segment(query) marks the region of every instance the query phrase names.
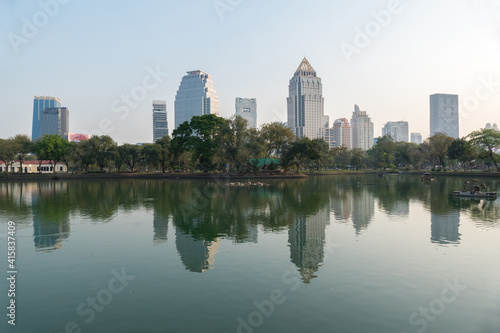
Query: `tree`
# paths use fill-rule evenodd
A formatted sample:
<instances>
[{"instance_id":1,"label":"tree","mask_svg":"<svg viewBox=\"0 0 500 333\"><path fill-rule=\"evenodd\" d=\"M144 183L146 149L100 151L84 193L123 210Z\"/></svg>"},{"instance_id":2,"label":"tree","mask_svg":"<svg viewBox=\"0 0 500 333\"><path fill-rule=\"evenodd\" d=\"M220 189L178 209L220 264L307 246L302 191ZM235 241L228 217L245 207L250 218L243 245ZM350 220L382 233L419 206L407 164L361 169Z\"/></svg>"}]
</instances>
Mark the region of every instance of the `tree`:
<instances>
[{"instance_id":1,"label":"tree","mask_svg":"<svg viewBox=\"0 0 500 333\"><path fill-rule=\"evenodd\" d=\"M288 165L295 165L297 169L298 174L303 164L309 161L314 161L318 160L321 156L320 152L321 148L320 140L325 141L321 139L310 140L308 137L304 137L293 142L288 146L287 146L282 155L281 159L283 164Z\"/></svg>"},{"instance_id":2,"label":"tree","mask_svg":"<svg viewBox=\"0 0 500 333\"><path fill-rule=\"evenodd\" d=\"M468 136L470 139L471 144L475 147L480 151L486 151L490 161L495 165L496 169L500 172L500 167L498 163L499 156L496 152L499 147L500 149L500 131L493 129L481 129L483 130L471 132Z\"/></svg>"},{"instance_id":3,"label":"tree","mask_svg":"<svg viewBox=\"0 0 500 333\"><path fill-rule=\"evenodd\" d=\"M264 158L268 158L274 153L279 156L282 152L284 147L291 143L295 138L293 131L289 128L285 126L275 122L274 123L266 124L262 126L260 133L262 140L264 154Z\"/></svg>"},{"instance_id":4,"label":"tree","mask_svg":"<svg viewBox=\"0 0 500 333\"><path fill-rule=\"evenodd\" d=\"M140 146L126 143L122 145L117 147L116 151L120 160L130 168L132 172L134 172L134 168L137 163L141 160L141 152L142 148Z\"/></svg>"},{"instance_id":5,"label":"tree","mask_svg":"<svg viewBox=\"0 0 500 333\"><path fill-rule=\"evenodd\" d=\"M159 147L158 154L158 159L161 167L162 173L166 173L165 172L168 166L171 162L173 157L173 155L171 151L171 140L170 136L166 135L156 141L155 144Z\"/></svg>"},{"instance_id":6,"label":"tree","mask_svg":"<svg viewBox=\"0 0 500 333\"><path fill-rule=\"evenodd\" d=\"M365 155L362 149L358 148L354 148L356 149L352 149L351 154L352 154L351 159L351 163L358 171L363 164L363 163L365 156Z\"/></svg>"},{"instance_id":7,"label":"tree","mask_svg":"<svg viewBox=\"0 0 500 333\"><path fill-rule=\"evenodd\" d=\"M477 158L477 154L475 149L471 143L464 138L459 139L455 139L451 144L448 150L448 155L449 159L454 160L460 161L463 165L464 171L467 171L467 165L473 160Z\"/></svg>"},{"instance_id":8,"label":"tree","mask_svg":"<svg viewBox=\"0 0 500 333\"><path fill-rule=\"evenodd\" d=\"M449 146L450 146L454 139L442 133L438 133L425 140L422 144L422 149L426 156L429 161L434 165L439 165L445 168L446 162L446 158L448 151Z\"/></svg>"},{"instance_id":9,"label":"tree","mask_svg":"<svg viewBox=\"0 0 500 333\"><path fill-rule=\"evenodd\" d=\"M396 145L391 135L386 135L378 138L376 143L373 147L369 149L367 153L372 157L375 164L376 164L384 170L389 167L394 167L393 163L395 162Z\"/></svg>"},{"instance_id":10,"label":"tree","mask_svg":"<svg viewBox=\"0 0 500 333\"><path fill-rule=\"evenodd\" d=\"M30 139L27 135L23 135L19 134L15 135L13 139L13 143L17 160L19 160L20 166L19 172L23 174L23 162L26 156L32 151L33 145Z\"/></svg>"},{"instance_id":11,"label":"tree","mask_svg":"<svg viewBox=\"0 0 500 333\"><path fill-rule=\"evenodd\" d=\"M193 134L190 139L191 146L193 150L193 156L198 162L201 169L205 172L213 170L214 166L213 159L219 147L219 143L217 135L219 131L219 127L223 125L226 120L213 114L208 115L198 116L193 116L189 125L190 125Z\"/></svg>"},{"instance_id":12,"label":"tree","mask_svg":"<svg viewBox=\"0 0 500 333\"><path fill-rule=\"evenodd\" d=\"M104 172L104 169L109 166L109 162L113 159L113 154L116 149L117 144L111 137L105 135L101 136L93 136L88 140L83 142L88 142L88 145L93 158L94 158L101 172Z\"/></svg>"},{"instance_id":13,"label":"tree","mask_svg":"<svg viewBox=\"0 0 500 333\"><path fill-rule=\"evenodd\" d=\"M0 139L0 160L4 162L5 167L5 171L3 172L7 173L8 171L8 166L12 163L14 159L16 154L16 150L13 139L11 138L9 139Z\"/></svg>"},{"instance_id":14,"label":"tree","mask_svg":"<svg viewBox=\"0 0 500 333\"><path fill-rule=\"evenodd\" d=\"M246 165L250 158L250 151L248 148L247 143L249 138L249 134L247 130L247 120L239 116L226 120L220 128L219 137L220 135L220 151L222 159L235 167L240 172L243 166Z\"/></svg>"},{"instance_id":15,"label":"tree","mask_svg":"<svg viewBox=\"0 0 500 333\"><path fill-rule=\"evenodd\" d=\"M94 164L96 160L93 154L92 149L92 144L89 139L75 144L75 148L73 152L73 158L76 165L80 165L86 173L90 168L90 166Z\"/></svg>"},{"instance_id":16,"label":"tree","mask_svg":"<svg viewBox=\"0 0 500 333\"><path fill-rule=\"evenodd\" d=\"M38 160L39 158L39 171L40 173L42 160L47 160L51 161L53 172L57 171L56 170L56 166L57 162L62 161L68 150L69 142L58 135L44 135L43 137L38 139L34 144L33 150L37 155Z\"/></svg>"},{"instance_id":17,"label":"tree","mask_svg":"<svg viewBox=\"0 0 500 333\"><path fill-rule=\"evenodd\" d=\"M193 131L188 121L186 121L179 125L172 133L172 139L170 145L170 149L173 156L173 163L176 162L180 165L182 154L191 148L190 142Z\"/></svg>"},{"instance_id":18,"label":"tree","mask_svg":"<svg viewBox=\"0 0 500 333\"><path fill-rule=\"evenodd\" d=\"M335 167L342 168L348 168L346 167L350 164L351 156L351 155L346 146L342 146L338 147L335 147L331 149L330 148L329 154L333 160Z\"/></svg>"}]
</instances>

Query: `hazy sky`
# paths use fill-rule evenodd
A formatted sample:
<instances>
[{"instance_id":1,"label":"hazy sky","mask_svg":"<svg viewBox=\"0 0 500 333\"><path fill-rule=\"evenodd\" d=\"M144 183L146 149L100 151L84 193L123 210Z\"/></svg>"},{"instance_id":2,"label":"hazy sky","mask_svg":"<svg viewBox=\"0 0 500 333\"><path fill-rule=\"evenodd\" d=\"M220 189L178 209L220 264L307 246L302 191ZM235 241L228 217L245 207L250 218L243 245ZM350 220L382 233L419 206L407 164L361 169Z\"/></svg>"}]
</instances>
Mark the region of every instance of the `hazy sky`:
<instances>
[{"instance_id":1,"label":"hazy sky","mask_svg":"<svg viewBox=\"0 0 500 333\"><path fill-rule=\"evenodd\" d=\"M332 121L343 116L349 119L356 103L371 116L378 137L385 122L403 120L409 121L410 132L421 132L425 138L429 133L429 95L435 93L458 93L461 107L460 136L485 126L487 122L500 123L500 0L419 0L383 1L353 0L349 1L239 0L137 1L51 0L31 1L2 0L0 4L1 100L0 138L6 138L19 133L31 135L33 95L56 95L70 111L70 132L108 134L120 143L152 142L152 99L166 99L170 133L174 123L174 98L182 77L186 71L199 69L212 75L221 105L221 116L228 117L234 114L235 97L257 98L259 124L274 121L286 121L286 101L289 81L305 54L322 79L326 113Z\"/></svg>"}]
</instances>

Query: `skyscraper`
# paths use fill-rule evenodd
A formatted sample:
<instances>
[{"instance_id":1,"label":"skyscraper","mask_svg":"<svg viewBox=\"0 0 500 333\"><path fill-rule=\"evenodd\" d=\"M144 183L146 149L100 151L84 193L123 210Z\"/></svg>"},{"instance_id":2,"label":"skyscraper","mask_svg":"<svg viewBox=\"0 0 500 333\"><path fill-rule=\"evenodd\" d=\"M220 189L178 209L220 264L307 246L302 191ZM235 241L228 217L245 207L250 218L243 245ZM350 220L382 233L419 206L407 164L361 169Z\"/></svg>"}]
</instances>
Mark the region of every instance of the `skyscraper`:
<instances>
[{"instance_id":1,"label":"skyscraper","mask_svg":"<svg viewBox=\"0 0 500 333\"><path fill-rule=\"evenodd\" d=\"M292 129L295 135L300 138L307 137L311 139L324 138L325 127L328 129L329 117L324 115L324 100L322 96L322 87L321 78L318 77L316 72L305 57L297 69L289 84L289 96L287 100L288 119L287 126Z\"/></svg>"},{"instance_id":2,"label":"skyscraper","mask_svg":"<svg viewBox=\"0 0 500 333\"><path fill-rule=\"evenodd\" d=\"M211 75L209 75L199 70L189 72L183 77L175 98L175 128L176 128L185 121L190 121L193 116L199 116L211 114L219 115L219 102L213 83Z\"/></svg>"},{"instance_id":3,"label":"skyscraper","mask_svg":"<svg viewBox=\"0 0 500 333\"><path fill-rule=\"evenodd\" d=\"M369 150L373 145L374 139L373 123L371 122L371 118L367 115L366 111L360 111L359 107L356 105L351 119L352 133L352 148L359 148L363 150Z\"/></svg>"},{"instance_id":4,"label":"skyscraper","mask_svg":"<svg viewBox=\"0 0 500 333\"><path fill-rule=\"evenodd\" d=\"M392 137L395 142L408 142L409 137L409 133L408 122L404 121L400 121L396 122L387 122L382 129L382 136L389 135Z\"/></svg>"},{"instance_id":5,"label":"skyscraper","mask_svg":"<svg viewBox=\"0 0 500 333\"><path fill-rule=\"evenodd\" d=\"M334 121L333 126L333 137L337 147L344 146L350 150L352 146L352 138L351 127L348 120L345 118L341 118Z\"/></svg>"},{"instance_id":6,"label":"skyscraper","mask_svg":"<svg viewBox=\"0 0 500 333\"><path fill-rule=\"evenodd\" d=\"M41 113L44 109L49 108L54 108L61 107L61 101L57 97L43 96L34 96L33 118L32 121L32 141L37 140L41 135Z\"/></svg>"},{"instance_id":7,"label":"skyscraper","mask_svg":"<svg viewBox=\"0 0 500 333\"><path fill-rule=\"evenodd\" d=\"M40 123L40 137L43 137L45 135L58 135L64 138L68 137L69 127L69 110L65 107L58 107L56 108L46 108L41 112Z\"/></svg>"},{"instance_id":8,"label":"skyscraper","mask_svg":"<svg viewBox=\"0 0 500 333\"><path fill-rule=\"evenodd\" d=\"M442 133L454 138L459 138L459 118L458 95L442 94L434 94L430 96L430 135L432 136L438 133Z\"/></svg>"},{"instance_id":9,"label":"skyscraper","mask_svg":"<svg viewBox=\"0 0 500 333\"><path fill-rule=\"evenodd\" d=\"M153 100L153 143L164 136L168 135L168 123L167 116L166 101L162 100Z\"/></svg>"},{"instance_id":10,"label":"skyscraper","mask_svg":"<svg viewBox=\"0 0 500 333\"><path fill-rule=\"evenodd\" d=\"M257 128L257 108L256 99L236 98L235 106L236 110L235 115L243 118L247 120L248 124L248 128Z\"/></svg>"},{"instance_id":11,"label":"skyscraper","mask_svg":"<svg viewBox=\"0 0 500 333\"><path fill-rule=\"evenodd\" d=\"M419 133L411 133L411 141L412 143L421 144L422 142L422 135Z\"/></svg>"}]
</instances>

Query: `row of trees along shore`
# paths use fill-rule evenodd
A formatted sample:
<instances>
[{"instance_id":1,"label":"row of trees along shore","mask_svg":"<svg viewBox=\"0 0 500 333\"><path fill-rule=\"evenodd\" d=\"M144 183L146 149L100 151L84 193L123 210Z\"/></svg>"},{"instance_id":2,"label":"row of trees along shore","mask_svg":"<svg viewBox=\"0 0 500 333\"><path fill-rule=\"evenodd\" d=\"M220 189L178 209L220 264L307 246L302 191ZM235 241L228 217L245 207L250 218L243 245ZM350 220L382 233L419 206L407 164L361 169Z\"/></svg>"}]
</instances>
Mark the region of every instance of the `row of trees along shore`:
<instances>
[{"instance_id":1,"label":"row of trees along shore","mask_svg":"<svg viewBox=\"0 0 500 333\"><path fill-rule=\"evenodd\" d=\"M258 159L270 159L264 166L267 170L300 171L306 169L312 171L347 169L419 169L426 167L444 169L456 169L460 166L466 171L474 166L481 166L489 169L493 167L500 172L499 157L495 149L500 146L500 132L492 129L481 129L459 139L454 139L443 134L435 134L420 145L406 142L394 142L391 136L379 137L377 143L367 151L356 149L349 150L345 147L338 147L331 149L323 139L296 138L291 129L277 123L264 124L260 129L247 128L247 121L240 117L226 119L213 115L193 116L190 122L185 122L172 132L172 137L166 136L151 144L136 145L127 143L119 145L109 136L93 136L88 140L77 143L69 142L57 135L47 135L32 143L27 135L17 135L8 139L0 139L0 158L7 166L19 161L21 173L23 160L49 160L55 166L56 162L65 163L69 171L86 172L119 172L123 171L136 172L215 172L219 171L242 172L254 172L263 169L258 163ZM274 163L272 159L279 159L279 163Z\"/></svg>"}]
</instances>

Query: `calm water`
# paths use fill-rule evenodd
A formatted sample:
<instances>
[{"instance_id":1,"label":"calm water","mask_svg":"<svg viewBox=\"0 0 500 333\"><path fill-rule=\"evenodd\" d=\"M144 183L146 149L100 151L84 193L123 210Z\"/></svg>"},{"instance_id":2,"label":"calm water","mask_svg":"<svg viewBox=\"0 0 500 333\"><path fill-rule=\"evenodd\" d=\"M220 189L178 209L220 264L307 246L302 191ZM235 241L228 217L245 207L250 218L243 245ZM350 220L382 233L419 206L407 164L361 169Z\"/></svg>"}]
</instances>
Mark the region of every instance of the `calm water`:
<instances>
[{"instance_id":1,"label":"calm water","mask_svg":"<svg viewBox=\"0 0 500 333\"><path fill-rule=\"evenodd\" d=\"M6 253L7 221L16 221L17 254L16 327L8 326L5 308L8 304L6 279L0 286L3 308L1 332L273 332L378 332L382 333L443 332L500 332L500 201L481 201L454 199L449 196L452 190L459 189L464 180L456 178L439 178L431 184L424 184L415 176L388 176L383 179L369 176L311 177L307 180L272 181L268 187L235 188L216 181L157 181L151 180L0 183L0 244L2 253ZM485 180L491 190L500 191L500 181ZM2 254L1 270L7 275L6 255Z\"/></svg>"}]
</instances>

